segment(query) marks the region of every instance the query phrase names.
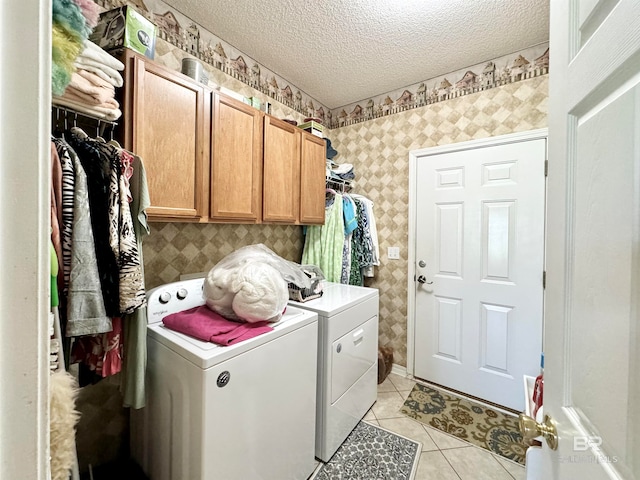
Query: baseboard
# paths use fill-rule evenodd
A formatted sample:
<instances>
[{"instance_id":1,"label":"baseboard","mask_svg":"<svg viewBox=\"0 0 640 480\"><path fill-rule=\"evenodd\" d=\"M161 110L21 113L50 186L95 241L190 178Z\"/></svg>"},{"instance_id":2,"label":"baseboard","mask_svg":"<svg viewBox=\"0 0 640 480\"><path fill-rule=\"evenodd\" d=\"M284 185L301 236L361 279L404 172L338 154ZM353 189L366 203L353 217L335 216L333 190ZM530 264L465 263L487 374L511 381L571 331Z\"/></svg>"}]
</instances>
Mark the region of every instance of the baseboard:
<instances>
[{"instance_id":1,"label":"baseboard","mask_svg":"<svg viewBox=\"0 0 640 480\"><path fill-rule=\"evenodd\" d=\"M394 363L392 366L391 373L404 377L408 378L412 378L411 377L407 372L407 368L404 366Z\"/></svg>"}]
</instances>

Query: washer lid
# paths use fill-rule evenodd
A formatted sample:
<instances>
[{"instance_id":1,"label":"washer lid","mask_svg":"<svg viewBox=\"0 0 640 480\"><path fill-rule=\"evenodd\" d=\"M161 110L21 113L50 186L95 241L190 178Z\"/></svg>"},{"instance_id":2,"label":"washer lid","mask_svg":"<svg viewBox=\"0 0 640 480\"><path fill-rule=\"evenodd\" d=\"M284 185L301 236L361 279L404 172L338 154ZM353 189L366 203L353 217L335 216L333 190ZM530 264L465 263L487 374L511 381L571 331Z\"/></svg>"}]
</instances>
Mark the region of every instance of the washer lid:
<instances>
[{"instance_id":1,"label":"washer lid","mask_svg":"<svg viewBox=\"0 0 640 480\"><path fill-rule=\"evenodd\" d=\"M206 342L169 329L161 322L152 323L148 325L148 337L157 341L202 369L206 369L245 352L304 326L317 321L317 313L305 311L292 306L287 306L286 310L280 321L271 324L274 330L236 344L227 346L221 346L211 342Z\"/></svg>"},{"instance_id":2,"label":"washer lid","mask_svg":"<svg viewBox=\"0 0 640 480\"><path fill-rule=\"evenodd\" d=\"M323 294L321 297L305 302L290 301L289 304L308 310L314 311L322 316L332 316L345 310L365 300L378 296L378 290L374 288L356 286L330 282L323 282Z\"/></svg>"}]
</instances>

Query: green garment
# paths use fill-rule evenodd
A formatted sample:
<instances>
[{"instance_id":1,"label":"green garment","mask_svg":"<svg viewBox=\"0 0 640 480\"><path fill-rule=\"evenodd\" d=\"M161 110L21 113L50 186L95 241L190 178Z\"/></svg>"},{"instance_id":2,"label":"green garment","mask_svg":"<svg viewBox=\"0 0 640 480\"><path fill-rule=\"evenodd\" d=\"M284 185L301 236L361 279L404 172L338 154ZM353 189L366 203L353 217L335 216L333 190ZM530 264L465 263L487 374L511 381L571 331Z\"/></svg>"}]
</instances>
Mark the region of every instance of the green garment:
<instances>
[{"instance_id":1,"label":"green garment","mask_svg":"<svg viewBox=\"0 0 640 480\"><path fill-rule=\"evenodd\" d=\"M325 224L321 226L308 226L301 263L315 265L321 269L327 281L340 283L341 278L343 250L345 236L344 232L343 209L342 195L336 194L333 203L325 211Z\"/></svg>"}]
</instances>

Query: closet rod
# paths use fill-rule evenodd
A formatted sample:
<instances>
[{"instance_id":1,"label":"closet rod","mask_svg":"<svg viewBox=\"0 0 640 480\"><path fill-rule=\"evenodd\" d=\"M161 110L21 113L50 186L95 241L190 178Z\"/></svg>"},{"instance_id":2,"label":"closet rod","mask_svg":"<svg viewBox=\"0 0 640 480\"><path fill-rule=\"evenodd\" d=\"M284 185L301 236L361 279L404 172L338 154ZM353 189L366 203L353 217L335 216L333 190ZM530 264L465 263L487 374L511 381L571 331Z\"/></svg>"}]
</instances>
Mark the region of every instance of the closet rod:
<instances>
[{"instance_id":1,"label":"closet rod","mask_svg":"<svg viewBox=\"0 0 640 480\"><path fill-rule=\"evenodd\" d=\"M52 104L52 109L64 112L65 115L71 114L72 115L89 119L108 125L113 126L113 127L117 126L117 122L112 121L108 120L86 113L81 112L68 107L63 106L55 104Z\"/></svg>"},{"instance_id":2,"label":"closet rod","mask_svg":"<svg viewBox=\"0 0 640 480\"><path fill-rule=\"evenodd\" d=\"M79 119L86 126L93 126L95 125L96 137L103 137L108 128L110 131L111 139L113 139L114 130L117 125L116 122L104 119L87 113L81 112L71 108L56 104L52 104L52 128L56 131L62 131L61 122L63 122L64 130L68 130L68 122L72 120L75 127ZM90 124L86 124L88 120Z\"/></svg>"},{"instance_id":3,"label":"closet rod","mask_svg":"<svg viewBox=\"0 0 640 480\"><path fill-rule=\"evenodd\" d=\"M340 180L330 177L326 177L326 183L328 187L340 190L341 193L349 192L352 187L351 181L347 180Z\"/></svg>"}]
</instances>

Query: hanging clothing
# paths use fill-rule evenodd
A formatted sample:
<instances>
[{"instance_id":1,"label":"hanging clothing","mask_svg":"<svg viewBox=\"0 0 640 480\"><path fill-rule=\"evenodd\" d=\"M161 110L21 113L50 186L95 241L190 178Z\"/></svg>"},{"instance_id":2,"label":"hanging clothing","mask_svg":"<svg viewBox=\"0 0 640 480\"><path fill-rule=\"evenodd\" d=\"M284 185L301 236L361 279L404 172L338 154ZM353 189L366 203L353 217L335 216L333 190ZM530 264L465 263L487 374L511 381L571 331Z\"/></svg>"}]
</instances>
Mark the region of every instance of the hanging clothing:
<instances>
[{"instance_id":1,"label":"hanging clothing","mask_svg":"<svg viewBox=\"0 0 640 480\"><path fill-rule=\"evenodd\" d=\"M373 211L373 202L369 199L360 195L353 195L363 204L363 213L366 218L365 226L368 230L368 234L366 236L366 248L371 250L371 263L362 267L363 276L368 277L374 277L374 266L380 266L380 260L379 245L375 217Z\"/></svg>"},{"instance_id":2,"label":"hanging clothing","mask_svg":"<svg viewBox=\"0 0 640 480\"><path fill-rule=\"evenodd\" d=\"M334 200L330 206L325 209L325 224L321 226L308 226L301 263L315 265L321 269L327 281L332 282L340 282L341 278L344 237L343 202L341 194L335 194Z\"/></svg>"},{"instance_id":3,"label":"hanging clothing","mask_svg":"<svg viewBox=\"0 0 640 480\"><path fill-rule=\"evenodd\" d=\"M351 272L354 278L350 283L354 285L363 285L362 270L367 267L373 265L373 242L371 238L369 227L369 220L366 213L366 207L360 198L354 197L357 212L358 226L353 232L352 247L355 255L351 257L353 262L354 256L357 270L356 272L352 266Z\"/></svg>"},{"instance_id":4,"label":"hanging clothing","mask_svg":"<svg viewBox=\"0 0 640 480\"><path fill-rule=\"evenodd\" d=\"M103 268L99 268L106 298L108 293L112 295L105 302L108 312L114 316L133 312L145 303L145 292L141 261L129 204L129 189L126 178L128 158L129 154L112 144L108 144L101 140L89 138L81 129L72 128L72 137L75 143L85 154L87 163L92 163L92 179L101 183L93 185L92 210L94 205L101 219L99 231L95 233L100 237L99 251L106 252L107 258L103 262ZM121 158L125 156L124 168ZM117 294L112 294L117 288Z\"/></svg>"},{"instance_id":5,"label":"hanging clothing","mask_svg":"<svg viewBox=\"0 0 640 480\"><path fill-rule=\"evenodd\" d=\"M354 201L349 195L345 195L343 202L343 208L345 228L345 235L348 235L354 231L357 227L356 207Z\"/></svg>"},{"instance_id":6,"label":"hanging clothing","mask_svg":"<svg viewBox=\"0 0 640 480\"><path fill-rule=\"evenodd\" d=\"M112 317L119 316L119 272L117 260L111 246L109 229L114 216L111 208L109 191L113 188L110 184L113 180L117 180L118 171L115 172L115 177L111 177L111 159L116 155L115 148L106 144L90 140L80 128L72 128L69 143L77 153L87 178L91 222L94 234L97 262L104 303L107 314Z\"/></svg>"},{"instance_id":7,"label":"hanging clothing","mask_svg":"<svg viewBox=\"0 0 640 480\"><path fill-rule=\"evenodd\" d=\"M147 308L143 306L124 317L124 337L125 341L120 390L123 396L123 406L137 409L144 407L146 402L145 385L145 379L147 359ZM144 273L142 251L143 238L150 233L147 218L146 210L150 205L150 200L144 166L141 158L135 156L132 165L132 173L129 184L130 192L132 199L130 206L140 259L141 271L144 279Z\"/></svg>"},{"instance_id":8,"label":"hanging clothing","mask_svg":"<svg viewBox=\"0 0 640 480\"><path fill-rule=\"evenodd\" d=\"M70 228L64 227L64 231L71 231L69 276L67 292L66 325L65 334L71 337L112 331L111 317L107 315L105 307L97 261L89 200L87 179L81 162L75 152L61 139L56 139L55 144L60 157L63 161L63 176L73 172L74 177L73 182L67 182L68 179L63 180L63 190L71 183L74 187L72 224ZM64 197L69 197L67 192Z\"/></svg>"},{"instance_id":9,"label":"hanging clothing","mask_svg":"<svg viewBox=\"0 0 640 480\"><path fill-rule=\"evenodd\" d=\"M63 269L61 227L62 199L62 172L60 160L54 143L52 141L51 146L51 194L50 203L51 213L50 217L51 231L51 242L56 254L58 264L57 271L63 272ZM60 275L58 287L63 284L63 276Z\"/></svg>"},{"instance_id":10,"label":"hanging clothing","mask_svg":"<svg viewBox=\"0 0 640 480\"><path fill-rule=\"evenodd\" d=\"M346 284L350 284L352 263L352 244L353 232L357 227L356 207L354 201L350 195L344 195L343 204L343 212L345 228L345 235L343 250L343 258L341 278L341 283Z\"/></svg>"},{"instance_id":11,"label":"hanging clothing","mask_svg":"<svg viewBox=\"0 0 640 480\"><path fill-rule=\"evenodd\" d=\"M122 334L122 319L119 317L113 317L112 321L113 329L105 334L84 336L77 339L72 348L71 361L73 363L82 362L92 372L102 377L110 376L120 372L122 364L122 353L123 345L121 340Z\"/></svg>"},{"instance_id":12,"label":"hanging clothing","mask_svg":"<svg viewBox=\"0 0 640 480\"><path fill-rule=\"evenodd\" d=\"M56 149L56 157L61 164L62 178L62 185L61 204L58 208L59 222L61 236L62 250L63 279L62 284L62 291L64 295L68 294L69 283L72 260L72 234L74 218L74 204L76 173L74 163L69 153L68 146L62 139L53 139L53 144Z\"/></svg>"},{"instance_id":13,"label":"hanging clothing","mask_svg":"<svg viewBox=\"0 0 640 480\"><path fill-rule=\"evenodd\" d=\"M138 308L146 304L146 296L141 255L141 245L137 239L129 202L130 193L128 181L126 177L127 170L123 170L123 172L119 177L119 188L116 195L119 202L117 230L116 234L118 242L115 246L118 260L120 279L119 285L120 289L120 312L124 314L132 313ZM128 152L120 149L120 156L131 157Z\"/></svg>"}]
</instances>

